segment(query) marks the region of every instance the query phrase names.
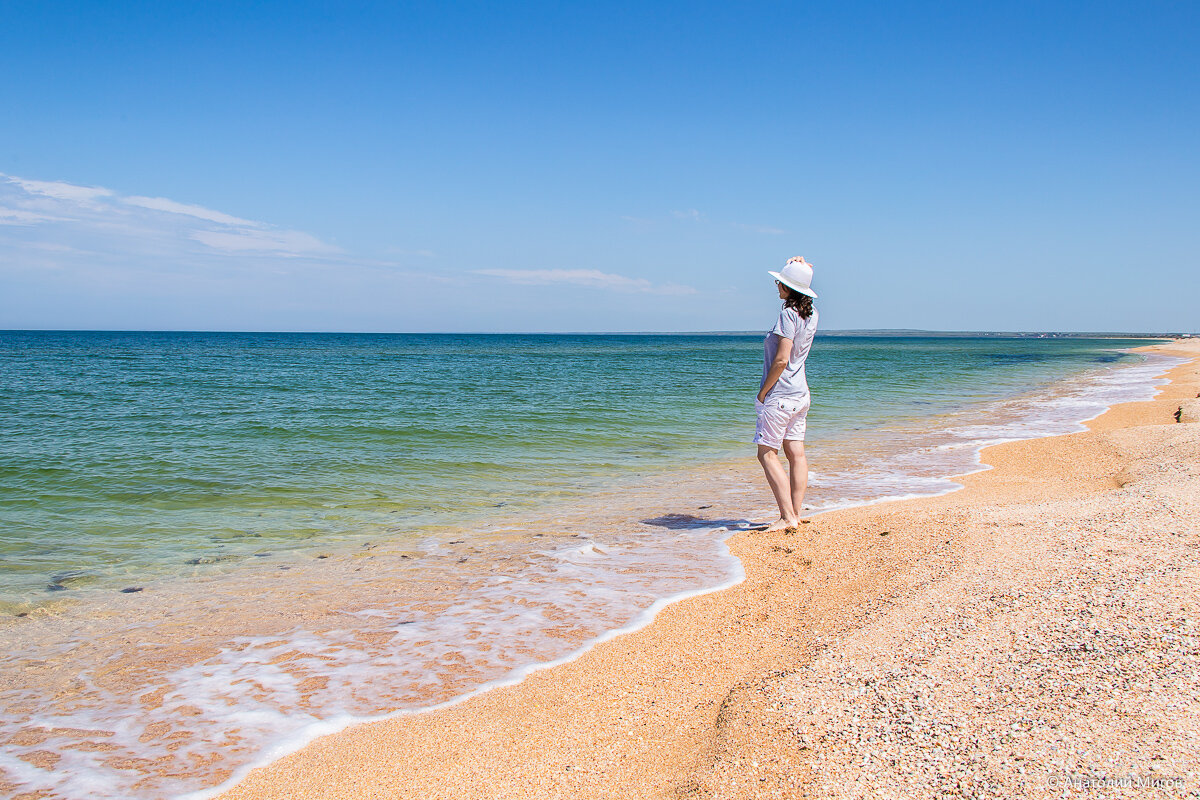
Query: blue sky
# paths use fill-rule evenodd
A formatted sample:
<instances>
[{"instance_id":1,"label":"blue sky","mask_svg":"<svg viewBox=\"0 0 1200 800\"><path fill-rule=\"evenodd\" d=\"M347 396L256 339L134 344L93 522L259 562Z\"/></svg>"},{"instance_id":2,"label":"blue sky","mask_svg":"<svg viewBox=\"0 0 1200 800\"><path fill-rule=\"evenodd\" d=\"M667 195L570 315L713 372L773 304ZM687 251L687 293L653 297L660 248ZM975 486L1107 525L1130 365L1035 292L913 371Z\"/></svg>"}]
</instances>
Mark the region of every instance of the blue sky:
<instances>
[{"instance_id":1,"label":"blue sky","mask_svg":"<svg viewBox=\"0 0 1200 800\"><path fill-rule=\"evenodd\" d=\"M767 271L800 254L814 264L823 327L967 330L1200 330L1200 250L1199 50L1200 7L1192 3L387 3L81 3L0 1L0 328L436 331L589 330L749 330L767 327L778 303Z\"/></svg>"}]
</instances>

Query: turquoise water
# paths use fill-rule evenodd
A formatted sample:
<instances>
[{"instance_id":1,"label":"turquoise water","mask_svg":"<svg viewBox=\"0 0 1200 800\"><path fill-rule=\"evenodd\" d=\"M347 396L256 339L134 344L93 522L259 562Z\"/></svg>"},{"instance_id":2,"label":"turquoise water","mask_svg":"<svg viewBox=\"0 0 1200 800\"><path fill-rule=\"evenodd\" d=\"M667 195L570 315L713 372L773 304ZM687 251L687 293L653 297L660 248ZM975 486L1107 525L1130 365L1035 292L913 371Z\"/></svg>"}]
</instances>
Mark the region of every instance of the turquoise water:
<instances>
[{"instance_id":1,"label":"turquoise water","mask_svg":"<svg viewBox=\"0 0 1200 800\"><path fill-rule=\"evenodd\" d=\"M316 546L402 528L415 531L578 496L625 476L749 452L762 343L759 335L438 335L2 332L0 347L0 599L14 603L35 601L49 593L175 569L189 562ZM1002 398L1071 374L1128 361L1127 340L821 336L814 347L808 370L814 393L809 442Z\"/></svg>"}]
</instances>

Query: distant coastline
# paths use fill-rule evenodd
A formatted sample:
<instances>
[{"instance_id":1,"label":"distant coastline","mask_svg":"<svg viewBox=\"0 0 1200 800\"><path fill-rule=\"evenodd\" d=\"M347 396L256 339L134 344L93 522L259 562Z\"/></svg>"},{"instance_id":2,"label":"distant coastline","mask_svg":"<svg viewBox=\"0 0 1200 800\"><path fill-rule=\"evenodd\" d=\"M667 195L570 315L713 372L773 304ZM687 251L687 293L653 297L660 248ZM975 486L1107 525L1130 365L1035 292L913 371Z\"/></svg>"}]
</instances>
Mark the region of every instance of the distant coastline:
<instances>
[{"instance_id":1,"label":"distant coastline","mask_svg":"<svg viewBox=\"0 0 1200 800\"><path fill-rule=\"evenodd\" d=\"M1200 334L1179 332L1163 333L1125 332L1029 331L998 332L980 331L927 331L915 329L851 329L826 331L822 334L828 336L881 336L904 337L977 337L1012 338L1124 338L1141 340L1146 339L1177 339L1198 337Z\"/></svg>"},{"instance_id":2,"label":"distant coastline","mask_svg":"<svg viewBox=\"0 0 1200 800\"><path fill-rule=\"evenodd\" d=\"M1200 333L1173 332L1168 333L1118 332L1038 331L943 331L912 329L838 329L819 331L817 335L823 337L884 337L907 338L972 338L977 337L1000 338L1035 338L1122 339L1147 340L1183 339L1200 337ZM682 332L675 335L761 335L762 331L746 331ZM647 333L646 335L673 335L669 333ZM635 333L626 335L644 335Z\"/></svg>"}]
</instances>

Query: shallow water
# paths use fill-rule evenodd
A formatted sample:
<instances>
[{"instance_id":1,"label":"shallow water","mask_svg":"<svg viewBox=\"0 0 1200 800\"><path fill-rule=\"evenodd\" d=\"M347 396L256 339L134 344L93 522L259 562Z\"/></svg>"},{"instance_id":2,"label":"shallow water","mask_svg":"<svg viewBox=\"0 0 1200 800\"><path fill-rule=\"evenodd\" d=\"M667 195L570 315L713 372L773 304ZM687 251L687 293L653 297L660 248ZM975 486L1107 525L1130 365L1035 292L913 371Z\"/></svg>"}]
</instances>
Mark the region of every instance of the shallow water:
<instances>
[{"instance_id":1,"label":"shallow water","mask_svg":"<svg viewBox=\"0 0 1200 800\"><path fill-rule=\"evenodd\" d=\"M11 612L2 628L7 654L0 691L0 724L8 740L0 762L10 788L42 789L61 797L155 797L213 785L272 750L302 741L329 724L443 702L542 661L565 656L607 631L635 622L660 599L736 580L740 569L722 547L726 532L772 514L769 495L745 464L761 348L759 336L469 337L186 334L0 334L2 586ZM976 469L980 445L1071 430L1112 403L1148 397L1171 359L1124 355L1121 340L821 338L809 366L816 399L810 417L811 502L816 509L949 490L948 476Z\"/></svg>"}]
</instances>

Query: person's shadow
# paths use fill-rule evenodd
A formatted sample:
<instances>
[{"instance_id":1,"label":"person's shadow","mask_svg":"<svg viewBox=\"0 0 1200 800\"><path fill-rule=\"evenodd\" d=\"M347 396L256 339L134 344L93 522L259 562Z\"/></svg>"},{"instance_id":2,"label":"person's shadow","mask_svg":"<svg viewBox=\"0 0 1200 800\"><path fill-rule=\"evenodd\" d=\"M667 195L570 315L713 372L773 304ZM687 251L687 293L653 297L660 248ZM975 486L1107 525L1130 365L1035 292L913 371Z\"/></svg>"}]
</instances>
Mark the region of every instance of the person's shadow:
<instances>
[{"instance_id":1,"label":"person's shadow","mask_svg":"<svg viewBox=\"0 0 1200 800\"><path fill-rule=\"evenodd\" d=\"M749 529L755 527L759 527L759 524L743 519L707 519L688 514L681 514L671 513L655 518L640 520L643 524L661 527L671 530L682 530L716 528L727 528L733 530Z\"/></svg>"}]
</instances>

